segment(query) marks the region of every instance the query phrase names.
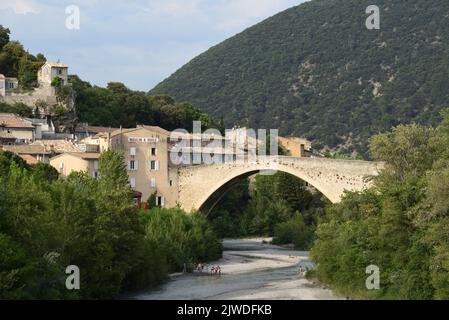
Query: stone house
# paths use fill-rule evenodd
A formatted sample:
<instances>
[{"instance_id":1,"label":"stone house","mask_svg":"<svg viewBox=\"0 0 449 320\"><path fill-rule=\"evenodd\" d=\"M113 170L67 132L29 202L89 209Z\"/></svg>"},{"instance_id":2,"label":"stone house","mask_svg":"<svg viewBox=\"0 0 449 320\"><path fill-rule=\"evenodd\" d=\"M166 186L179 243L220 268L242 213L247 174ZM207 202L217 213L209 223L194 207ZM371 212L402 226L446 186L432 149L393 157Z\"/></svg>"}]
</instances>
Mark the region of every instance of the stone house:
<instances>
[{"instance_id":1,"label":"stone house","mask_svg":"<svg viewBox=\"0 0 449 320\"><path fill-rule=\"evenodd\" d=\"M6 77L2 74L0 74L0 96L5 97L11 95L12 91L18 88L18 81L16 78L10 77Z\"/></svg>"},{"instance_id":2,"label":"stone house","mask_svg":"<svg viewBox=\"0 0 449 320\"><path fill-rule=\"evenodd\" d=\"M38 72L38 81L39 85L50 85L54 79L58 77L62 79L62 84L65 85L68 83L68 65L58 62L49 62L47 61L40 69Z\"/></svg>"},{"instance_id":3,"label":"stone house","mask_svg":"<svg viewBox=\"0 0 449 320\"><path fill-rule=\"evenodd\" d=\"M35 136L36 128L31 122L24 119L14 114L6 113L0 113L0 132L2 132L2 136L6 136L8 133L11 136L15 137L15 143L27 143L31 142L35 140Z\"/></svg>"}]
</instances>

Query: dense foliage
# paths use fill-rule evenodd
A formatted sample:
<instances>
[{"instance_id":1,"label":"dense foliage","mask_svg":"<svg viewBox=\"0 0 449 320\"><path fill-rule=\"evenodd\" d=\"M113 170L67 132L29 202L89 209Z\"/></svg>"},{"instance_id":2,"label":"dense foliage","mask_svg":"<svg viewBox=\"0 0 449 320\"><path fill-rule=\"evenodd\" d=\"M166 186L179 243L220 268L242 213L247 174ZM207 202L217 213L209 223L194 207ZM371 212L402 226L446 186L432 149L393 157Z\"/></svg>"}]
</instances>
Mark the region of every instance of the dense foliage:
<instances>
[{"instance_id":1,"label":"dense foliage","mask_svg":"<svg viewBox=\"0 0 449 320\"><path fill-rule=\"evenodd\" d=\"M72 130L78 121L85 122L92 125L116 127L134 127L138 124L156 125L169 130L183 128L191 131L193 121L201 121L204 129L213 128L223 129L221 124L213 120L205 113L200 111L188 103L181 103L168 96L150 96L145 93L131 90L121 83L115 82L109 83L106 88L92 86L89 82L83 81L76 75L71 75L69 79L70 86L63 86L60 78L55 78L51 84L55 89L58 104L54 106L49 106L44 102L38 101L35 106L27 106L21 103L10 105L0 102L0 112L8 112L29 117L33 115L38 116L39 111L50 112L54 117L57 124ZM34 56L26 51L21 43L17 41L10 41L8 29L0 25L0 72L6 76L17 77L22 91L37 86L37 73L40 67L45 63L46 58L41 54ZM69 106L74 97L75 113L60 106Z\"/></svg>"},{"instance_id":2,"label":"dense foliage","mask_svg":"<svg viewBox=\"0 0 449 320\"><path fill-rule=\"evenodd\" d=\"M92 299L115 297L125 290L135 289L156 284L162 281L169 271L180 270L180 262L206 261L221 256L221 245L204 217L186 215L178 210L137 211L132 202L133 193L128 184L128 179L122 154L109 151L102 154L99 163L100 178L96 180L84 173L74 173L67 179L57 179L53 168L44 164L29 166L19 157L7 152L0 153L0 299L45 299L77 298ZM68 265L79 266L81 282L80 290L68 291L65 286L66 276L65 270Z\"/></svg>"},{"instance_id":3,"label":"dense foliage","mask_svg":"<svg viewBox=\"0 0 449 320\"><path fill-rule=\"evenodd\" d=\"M8 77L17 77L23 89L24 88L29 88L37 86L37 73L41 66L45 63L46 59L44 55L38 54L35 56L26 51L21 43L17 41L10 41L10 30L0 25L0 73L1 73Z\"/></svg>"},{"instance_id":4,"label":"dense foliage","mask_svg":"<svg viewBox=\"0 0 449 320\"><path fill-rule=\"evenodd\" d=\"M447 58L449 54L449 25L448 20L449 2L445 0L379 0L374 3L381 9L381 30L367 30L365 23L368 16L364 10L374 2L366 0L312 0L276 15L248 29L201 54L150 91L151 94L169 94L178 99L189 101L210 115L219 119L223 117L226 126L237 124L258 128L279 128L281 134L304 135L320 143L334 147L340 145L342 150L355 148L365 153L368 137L400 124L414 122L436 126L439 113L449 99L449 68Z\"/></svg>"},{"instance_id":5,"label":"dense foliage","mask_svg":"<svg viewBox=\"0 0 449 320\"><path fill-rule=\"evenodd\" d=\"M135 91L131 90L121 83L108 83L107 88L103 88L91 85L87 82L81 80L76 76L71 76L69 81L72 85L75 92L75 98L76 110L79 120L94 125L118 127L134 127L138 124L155 125L159 126L167 130L173 130L181 128L191 131L192 129L193 121L201 121L204 129L213 127L220 128L220 126L204 113L195 108L191 104L185 103L177 103L171 97L165 96L149 96L142 92Z\"/></svg>"},{"instance_id":6,"label":"dense foliage","mask_svg":"<svg viewBox=\"0 0 449 320\"><path fill-rule=\"evenodd\" d=\"M293 243L298 248L303 249L309 247L313 237L314 226L322 205L318 194L313 195L306 187L304 182L293 176L282 172L278 172L273 175L258 175L253 179L241 181L229 191L210 214L209 218L218 234L224 237L263 236L274 236L274 242L278 244L288 244Z\"/></svg>"},{"instance_id":7,"label":"dense foliage","mask_svg":"<svg viewBox=\"0 0 449 320\"><path fill-rule=\"evenodd\" d=\"M318 238L311 251L312 258L317 262L316 275L324 282L331 285L340 293L358 298L411 299L449 299L449 236L449 151L449 111L444 111L444 121L436 128L420 126L415 124L398 126L388 133L375 136L370 140L370 150L373 158L386 162L386 167L379 176L374 179L372 188L361 193L348 193L342 203L327 207L325 216L319 225L316 233ZM380 290L368 291L365 286L367 275L364 270L370 265L377 265L380 269Z\"/></svg>"}]
</instances>

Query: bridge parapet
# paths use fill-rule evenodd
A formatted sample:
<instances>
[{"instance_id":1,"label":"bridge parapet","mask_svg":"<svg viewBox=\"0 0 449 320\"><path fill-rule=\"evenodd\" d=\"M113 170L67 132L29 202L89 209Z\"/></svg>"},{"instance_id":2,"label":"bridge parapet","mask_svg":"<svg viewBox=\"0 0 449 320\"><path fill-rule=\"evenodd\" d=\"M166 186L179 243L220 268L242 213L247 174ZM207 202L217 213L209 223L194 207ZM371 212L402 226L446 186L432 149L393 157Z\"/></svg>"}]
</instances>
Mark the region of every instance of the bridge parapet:
<instances>
[{"instance_id":1,"label":"bridge parapet","mask_svg":"<svg viewBox=\"0 0 449 320\"><path fill-rule=\"evenodd\" d=\"M195 210L208 211L217 203L229 188L239 180L262 171L272 170L286 172L299 178L313 186L334 203L339 202L345 191L360 191L370 186L369 176L376 176L383 167L383 163L375 162L348 160L337 160L322 158L299 158L280 156L261 157L254 161L237 161L220 164L203 165L178 168L177 174L178 204L188 212Z\"/></svg>"}]
</instances>

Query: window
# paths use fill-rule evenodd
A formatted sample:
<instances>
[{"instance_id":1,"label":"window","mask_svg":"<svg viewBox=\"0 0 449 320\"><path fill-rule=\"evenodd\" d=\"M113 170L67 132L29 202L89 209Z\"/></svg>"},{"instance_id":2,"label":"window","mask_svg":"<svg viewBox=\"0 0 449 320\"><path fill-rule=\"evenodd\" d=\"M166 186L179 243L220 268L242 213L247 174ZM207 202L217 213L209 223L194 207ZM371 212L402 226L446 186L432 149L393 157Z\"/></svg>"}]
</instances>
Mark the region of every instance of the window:
<instances>
[{"instance_id":1,"label":"window","mask_svg":"<svg viewBox=\"0 0 449 320\"><path fill-rule=\"evenodd\" d=\"M156 188L156 178L151 178L150 182L151 180L151 188Z\"/></svg>"},{"instance_id":2,"label":"window","mask_svg":"<svg viewBox=\"0 0 449 320\"><path fill-rule=\"evenodd\" d=\"M155 148L151 148L151 156L156 156L157 154L157 149Z\"/></svg>"},{"instance_id":3,"label":"window","mask_svg":"<svg viewBox=\"0 0 449 320\"><path fill-rule=\"evenodd\" d=\"M9 89L14 89L14 83L13 82L9 82L8 85L9 85Z\"/></svg>"},{"instance_id":4,"label":"window","mask_svg":"<svg viewBox=\"0 0 449 320\"><path fill-rule=\"evenodd\" d=\"M170 187L174 186L173 185L173 180L170 180L169 183Z\"/></svg>"},{"instance_id":5,"label":"window","mask_svg":"<svg viewBox=\"0 0 449 320\"><path fill-rule=\"evenodd\" d=\"M157 160L151 160L150 163L150 170L153 171L158 171L159 169L159 161Z\"/></svg>"},{"instance_id":6,"label":"window","mask_svg":"<svg viewBox=\"0 0 449 320\"><path fill-rule=\"evenodd\" d=\"M99 164L98 160L95 160L94 163L94 170L98 170L98 166Z\"/></svg>"},{"instance_id":7,"label":"window","mask_svg":"<svg viewBox=\"0 0 449 320\"><path fill-rule=\"evenodd\" d=\"M98 178L98 171L94 171L92 174L92 177L96 179Z\"/></svg>"},{"instance_id":8,"label":"window","mask_svg":"<svg viewBox=\"0 0 449 320\"><path fill-rule=\"evenodd\" d=\"M136 182L135 178L130 178L130 184L131 188L135 188L136 184Z\"/></svg>"},{"instance_id":9,"label":"window","mask_svg":"<svg viewBox=\"0 0 449 320\"><path fill-rule=\"evenodd\" d=\"M136 148L135 147L131 147L130 150L130 154L131 156L135 156L136 154Z\"/></svg>"},{"instance_id":10,"label":"window","mask_svg":"<svg viewBox=\"0 0 449 320\"><path fill-rule=\"evenodd\" d=\"M158 196L156 199L157 202L156 203L157 206L162 207L165 205L165 198L162 196Z\"/></svg>"},{"instance_id":11,"label":"window","mask_svg":"<svg viewBox=\"0 0 449 320\"><path fill-rule=\"evenodd\" d=\"M128 170L130 171L134 171L138 170L138 161L136 160L130 160L128 163Z\"/></svg>"},{"instance_id":12,"label":"window","mask_svg":"<svg viewBox=\"0 0 449 320\"><path fill-rule=\"evenodd\" d=\"M62 69L61 68L57 68L56 71L58 75L61 75L62 73Z\"/></svg>"}]
</instances>

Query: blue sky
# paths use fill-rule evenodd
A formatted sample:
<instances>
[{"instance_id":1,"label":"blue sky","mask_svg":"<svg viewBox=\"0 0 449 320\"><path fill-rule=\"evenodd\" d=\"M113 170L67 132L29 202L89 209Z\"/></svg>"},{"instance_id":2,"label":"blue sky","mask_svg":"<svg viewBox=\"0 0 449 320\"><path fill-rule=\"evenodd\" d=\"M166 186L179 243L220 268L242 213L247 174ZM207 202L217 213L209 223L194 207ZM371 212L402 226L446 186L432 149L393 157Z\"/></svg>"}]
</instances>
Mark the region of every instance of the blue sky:
<instances>
[{"instance_id":1,"label":"blue sky","mask_svg":"<svg viewBox=\"0 0 449 320\"><path fill-rule=\"evenodd\" d=\"M77 74L83 79L97 85L104 86L110 81L121 81L132 89L147 91L200 53L254 24L281 11L304 2L303 0L124 0L0 0L0 24L11 28L11 38L20 41L30 53L44 53L48 60L65 62L69 65L69 72ZM70 30L65 27L66 15L65 10L68 5L77 5L80 10L80 30Z\"/></svg>"}]
</instances>

